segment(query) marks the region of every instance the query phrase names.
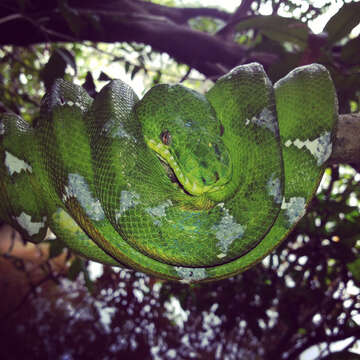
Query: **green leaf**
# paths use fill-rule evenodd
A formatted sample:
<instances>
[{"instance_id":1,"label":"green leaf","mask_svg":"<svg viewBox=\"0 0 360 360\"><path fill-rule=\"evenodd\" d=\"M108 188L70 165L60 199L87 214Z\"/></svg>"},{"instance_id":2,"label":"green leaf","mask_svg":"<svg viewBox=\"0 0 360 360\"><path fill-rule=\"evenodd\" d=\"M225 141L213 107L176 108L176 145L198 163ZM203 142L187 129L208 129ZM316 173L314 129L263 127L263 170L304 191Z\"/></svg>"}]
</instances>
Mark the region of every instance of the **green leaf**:
<instances>
[{"instance_id":1,"label":"green leaf","mask_svg":"<svg viewBox=\"0 0 360 360\"><path fill-rule=\"evenodd\" d=\"M324 31L328 33L329 37L328 40L330 44L336 43L350 33L352 29L360 23L360 1L355 3L348 3L344 4L340 10L333 16L325 26Z\"/></svg>"},{"instance_id":2,"label":"green leaf","mask_svg":"<svg viewBox=\"0 0 360 360\"><path fill-rule=\"evenodd\" d=\"M350 263L347 264L347 267L352 274L355 279L356 280L360 282L360 258L359 258L354 261Z\"/></svg>"},{"instance_id":3,"label":"green leaf","mask_svg":"<svg viewBox=\"0 0 360 360\"><path fill-rule=\"evenodd\" d=\"M250 29L255 29L259 31L270 39L281 43L290 42L298 45L302 48L306 48L307 44L308 35L310 31L306 24L294 19L286 18L274 15L269 16L255 16L238 23L236 29L238 32Z\"/></svg>"},{"instance_id":4,"label":"green leaf","mask_svg":"<svg viewBox=\"0 0 360 360\"><path fill-rule=\"evenodd\" d=\"M77 72L76 60L74 56L71 52L64 48L60 48L56 50L66 63L67 65L73 68L75 74L76 76Z\"/></svg>"},{"instance_id":5,"label":"green leaf","mask_svg":"<svg viewBox=\"0 0 360 360\"><path fill-rule=\"evenodd\" d=\"M125 73L128 73L130 68L130 63L127 61L125 61Z\"/></svg>"},{"instance_id":6,"label":"green leaf","mask_svg":"<svg viewBox=\"0 0 360 360\"><path fill-rule=\"evenodd\" d=\"M82 270L84 269L83 260L78 257L76 257L73 261L68 271L67 277L71 280L74 281Z\"/></svg>"},{"instance_id":7,"label":"green leaf","mask_svg":"<svg viewBox=\"0 0 360 360\"><path fill-rule=\"evenodd\" d=\"M89 271L88 271L87 267L84 266L83 272L84 272L85 285L87 288L89 292L89 293L93 294L94 290L94 281L91 280L89 275Z\"/></svg>"},{"instance_id":8,"label":"green leaf","mask_svg":"<svg viewBox=\"0 0 360 360\"><path fill-rule=\"evenodd\" d=\"M102 71L101 72L98 79L100 81L111 81L112 79L112 78Z\"/></svg>"},{"instance_id":9,"label":"green leaf","mask_svg":"<svg viewBox=\"0 0 360 360\"><path fill-rule=\"evenodd\" d=\"M74 56L67 50L62 48L59 48L54 51L49 60L40 73L40 78L44 83L47 90L51 88L52 85L57 78L63 78L65 73L66 68L69 64L73 68L76 74L76 64Z\"/></svg>"},{"instance_id":10,"label":"green leaf","mask_svg":"<svg viewBox=\"0 0 360 360\"><path fill-rule=\"evenodd\" d=\"M298 330L298 334L302 335L306 335L307 331L306 328L299 328Z\"/></svg>"},{"instance_id":11,"label":"green leaf","mask_svg":"<svg viewBox=\"0 0 360 360\"><path fill-rule=\"evenodd\" d=\"M271 80L271 81L276 82L297 66L298 66L299 62L299 54L295 53L285 53L287 54L281 56L281 61L277 61L272 64L269 68L268 70L268 74Z\"/></svg>"},{"instance_id":12,"label":"green leaf","mask_svg":"<svg viewBox=\"0 0 360 360\"><path fill-rule=\"evenodd\" d=\"M67 276L70 280L75 281L80 273L81 272L83 273L85 282L85 285L90 293L93 293L94 289L94 283L90 278L88 270L85 264L84 260L79 257L76 257L73 261L68 271L68 272Z\"/></svg>"},{"instance_id":13,"label":"green leaf","mask_svg":"<svg viewBox=\"0 0 360 360\"><path fill-rule=\"evenodd\" d=\"M153 86L160 83L161 78L162 74L160 70L158 70L155 74L152 79L152 86Z\"/></svg>"},{"instance_id":14,"label":"green leaf","mask_svg":"<svg viewBox=\"0 0 360 360\"><path fill-rule=\"evenodd\" d=\"M82 86L87 92L90 96L94 97L96 94L96 89L93 77L91 72L88 71L86 77L85 82Z\"/></svg>"},{"instance_id":15,"label":"green leaf","mask_svg":"<svg viewBox=\"0 0 360 360\"><path fill-rule=\"evenodd\" d=\"M131 78L131 81L135 76L137 72L138 74L138 71L142 68L138 66L134 66L133 70L132 70L130 78Z\"/></svg>"},{"instance_id":16,"label":"green leaf","mask_svg":"<svg viewBox=\"0 0 360 360\"><path fill-rule=\"evenodd\" d=\"M56 257L61 254L65 247L65 244L59 239L54 240L56 241L50 241L49 257L50 259Z\"/></svg>"}]
</instances>

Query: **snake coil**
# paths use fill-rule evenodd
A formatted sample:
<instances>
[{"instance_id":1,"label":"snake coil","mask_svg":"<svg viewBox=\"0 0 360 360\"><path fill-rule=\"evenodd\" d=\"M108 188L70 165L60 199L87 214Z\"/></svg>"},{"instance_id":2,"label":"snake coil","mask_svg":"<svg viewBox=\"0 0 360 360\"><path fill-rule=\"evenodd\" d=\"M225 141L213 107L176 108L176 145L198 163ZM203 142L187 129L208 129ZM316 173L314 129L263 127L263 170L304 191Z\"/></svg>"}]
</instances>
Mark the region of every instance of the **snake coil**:
<instances>
[{"instance_id":1,"label":"snake coil","mask_svg":"<svg viewBox=\"0 0 360 360\"><path fill-rule=\"evenodd\" d=\"M101 90L94 100L80 87L62 80L57 81L43 99L38 120L32 126L14 114L3 114L0 123L0 218L20 232L24 238L34 242L40 242L49 228L74 251L90 259L107 264L133 268L162 278L190 282L210 281L235 275L259 261L284 239L303 215L316 190L331 152L335 127L338 118L336 94L329 73L323 66L316 64L297 68L272 86L261 65L254 63L237 67L223 77L204 95L179 85L157 85L140 100L129 86L119 80L113 80Z\"/></svg>"}]
</instances>

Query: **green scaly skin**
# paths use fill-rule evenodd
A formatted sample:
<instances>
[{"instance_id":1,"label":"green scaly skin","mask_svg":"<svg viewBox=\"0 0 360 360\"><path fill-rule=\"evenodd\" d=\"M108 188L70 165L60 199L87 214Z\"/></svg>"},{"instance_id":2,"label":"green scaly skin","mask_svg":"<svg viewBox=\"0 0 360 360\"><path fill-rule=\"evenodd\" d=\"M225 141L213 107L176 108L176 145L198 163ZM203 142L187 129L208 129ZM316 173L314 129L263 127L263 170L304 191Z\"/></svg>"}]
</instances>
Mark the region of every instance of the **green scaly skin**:
<instances>
[{"instance_id":1,"label":"green scaly skin","mask_svg":"<svg viewBox=\"0 0 360 360\"><path fill-rule=\"evenodd\" d=\"M242 272L262 259L282 241L305 213L308 204L316 190L331 152L337 117L337 101L333 84L327 71L323 66L315 64L296 69L272 86L261 65L254 63L237 67L217 81L207 94L203 95L179 85L157 85L140 100L129 86L119 80L112 81L93 99L80 87L59 79L42 101L40 117L34 126L30 126L16 115L3 114L0 124L0 218L18 230L24 238L34 242L41 242L48 227L74 251L90 259L114 266L130 267L162 278L186 282L200 282L222 279Z\"/></svg>"}]
</instances>

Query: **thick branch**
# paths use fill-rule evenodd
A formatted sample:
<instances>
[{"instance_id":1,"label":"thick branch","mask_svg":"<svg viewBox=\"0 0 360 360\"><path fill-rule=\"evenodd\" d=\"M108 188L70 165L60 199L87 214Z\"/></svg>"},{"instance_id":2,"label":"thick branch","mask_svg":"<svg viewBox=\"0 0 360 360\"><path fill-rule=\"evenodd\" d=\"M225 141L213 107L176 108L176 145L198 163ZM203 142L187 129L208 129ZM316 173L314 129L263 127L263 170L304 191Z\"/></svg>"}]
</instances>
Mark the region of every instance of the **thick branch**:
<instances>
[{"instance_id":1,"label":"thick branch","mask_svg":"<svg viewBox=\"0 0 360 360\"><path fill-rule=\"evenodd\" d=\"M243 61L245 49L232 41L226 41L216 36L192 29L187 24L188 19L198 16L210 16L226 20L230 18L229 14L215 9L197 8L173 8L136 0L118 0L107 2L74 0L68 3L73 7L65 9L57 8L57 2L40 0L40 7L16 16L7 8L0 6L0 46L9 44L24 46L44 42L73 41L116 42L137 42L151 45L154 50L161 52L166 52L178 62L187 64L211 78L217 77ZM73 24L71 20L73 15Z\"/></svg>"},{"instance_id":2,"label":"thick branch","mask_svg":"<svg viewBox=\"0 0 360 360\"><path fill-rule=\"evenodd\" d=\"M190 19L197 17L208 17L217 18L227 22L231 18L231 14L224 11L219 10L215 8L201 8L189 7L177 8L164 6L153 3L147 2L143 2L141 6L147 9L148 12L153 14L153 15L166 17L176 23L180 24L184 24Z\"/></svg>"},{"instance_id":3,"label":"thick branch","mask_svg":"<svg viewBox=\"0 0 360 360\"><path fill-rule=\"evenodd\" d=\"M352 165L357 169L360 169L360 113L356 114L344 114L339 116L339 122L336 134L336 140L334 146L333 153L329 161L330 164L342 163L346 163Z\"/></svg>"},{"instance_id":4,"label":"thick branch","mask_svg":"<svg viewBox=\"0 0 360 360\"><path fill-rule=\"evenodd\" d=\"M226 36L222 39L221 30L216 36L191 29L186 23L191 17L208 16L219 18L230 23L224 29L231 29L231 24L247 14L250 8L251 1L244 0L232 16L225 12L214 9L202 8L174 8L137 0L109 0L100 2L96 0L68 0L68 8L60 8L57 0L40 0L31 3L32 7L21 12L17 8L17 2L6 0L0 4L0 46L8 44L25 46L36 43L62 41L81 41L88 40L96 42L137 42L151 45L153 49L162 52L166 52L178 62L185 63L199 71L209 78L215 79L240 63L260 60L249 55L245 48L241 47ZM360 121L359 116L351 115L341 115L339 124L334 151L329 163L348 163L360 170L360 141L356 135L360 133ZM79 25L71 27L71 18ZM268 64L277 60L272 58Z\"/></svg>"}]
</instances>

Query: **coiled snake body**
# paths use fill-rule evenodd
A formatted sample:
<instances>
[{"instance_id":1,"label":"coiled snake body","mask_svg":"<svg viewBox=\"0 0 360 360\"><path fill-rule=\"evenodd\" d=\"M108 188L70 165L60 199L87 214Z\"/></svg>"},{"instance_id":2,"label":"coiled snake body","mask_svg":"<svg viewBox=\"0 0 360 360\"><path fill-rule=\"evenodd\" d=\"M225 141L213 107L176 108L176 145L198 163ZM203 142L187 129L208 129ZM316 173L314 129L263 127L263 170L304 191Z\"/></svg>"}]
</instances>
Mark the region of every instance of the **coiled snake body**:
<instances>
[{"instance_id":1,"label":"coiled snake body","mask_svg":"<svg viewBox=\"0 0 360 360\"><path fill-rule=\"evenodd\" d=\"M82 88L59 79L42 101L39 119L31 126L16 115L4 114L0 123L1 188L0 201L0 218L14 227L27 239L37 243L42 240L48 227L74 251L86 257L106 264L130 267L159 277L187 282L199 282L225 278L241 272L263 258L285 237L304 214L321 178L326 161L331 153L334 128L337 121L337 102L334 88L328 72L323 66L314 64L296 69L272 86L261 65L254 63L237 67L223 77L204 95L179 85L160 85L153 87L140 101L129 86L119 80L112 81L92 100Z\"/></svg>"}]
</instances>

